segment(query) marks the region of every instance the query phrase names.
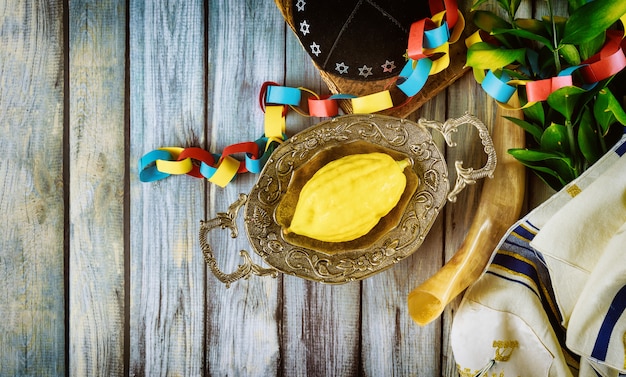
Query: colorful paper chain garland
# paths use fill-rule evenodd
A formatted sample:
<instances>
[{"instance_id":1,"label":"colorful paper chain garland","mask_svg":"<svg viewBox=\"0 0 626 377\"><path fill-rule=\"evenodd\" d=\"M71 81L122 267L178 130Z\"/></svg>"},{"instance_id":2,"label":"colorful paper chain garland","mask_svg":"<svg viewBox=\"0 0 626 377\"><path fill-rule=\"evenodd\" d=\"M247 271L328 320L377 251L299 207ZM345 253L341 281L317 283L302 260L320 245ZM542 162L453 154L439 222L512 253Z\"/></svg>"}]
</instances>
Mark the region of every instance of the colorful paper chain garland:
<instances>
[{"instance_id":1,"label":"colorful paper chain garland","mask_svg":"<svg viewBox=\"0 0 626 377\"><path fill-rule=\"evenodd\" d=\"M154 150L141 157L138 164L140 182L151 182L163 179L173 175L185 174L197 178L203 178L223 188L239 174L248 172L259 173L275 148L286 139L286 114L289 107L303 116L324 117L333 117L339 115L338 100L350 100L354 114L369 114L401 106L418 93L424 86L429 76L439 73L448 67L450 62L449 45L458 41L465 26L465 21L457 6L456 0L428 0L432 17L412 23L409 33L407 53L407 62L398 76L391 82L407 96L407 100L402 104L394 105L389 89L359 97L349 94L339 94L328 96L320 96L308 89L281 86L272 82L263 83L260 93L260 105L264 112L264 134L253 142L238 143L226 147L221 154L214 154L197 147L184 148L178 147L165 147ZM302 98L302 92L308 92L308 115L299 108ZM241 161L232 156L244 154L244 160Z\"/></svg>"},{"instance_id":2,"label":"colorful paper chain garland","mask_svg":"<svg viewBox=\"0 0 626 377\"><path fill-rule=\"evenodd\" d=\"M546 101L551 93L561 88L575 85L572 74L579 69L583 82L576 85L586 90L592 89L597 83L618 73L626 67L626 56L623 51L626 46L626 31L608 30L606 34L606 42L602 49L596 54L583 62L579 65L565 68L554 77L538 80L521 80L513 79L502 69L506 67L500 67L494 70L483 70L474 68L474 77L488 95L495 99L500 106L509 109L519 109L529 107L538 102ZM518 87L525 87L527 103L520 108L508 105L510 100L518 95ZM468 48L476 43L484 43L480 29L466 39L465 43ZM619 18L626 29L626 14Z\"/></svg>"}]
</instances>

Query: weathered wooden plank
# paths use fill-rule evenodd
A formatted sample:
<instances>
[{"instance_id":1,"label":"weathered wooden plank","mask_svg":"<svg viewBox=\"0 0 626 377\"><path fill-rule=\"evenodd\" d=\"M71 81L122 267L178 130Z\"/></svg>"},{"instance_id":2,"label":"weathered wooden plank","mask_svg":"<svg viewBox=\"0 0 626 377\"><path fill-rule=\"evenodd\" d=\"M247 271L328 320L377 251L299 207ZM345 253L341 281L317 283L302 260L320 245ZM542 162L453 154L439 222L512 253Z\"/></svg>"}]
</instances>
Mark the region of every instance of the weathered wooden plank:
<instances>
[{"instance_id":1,"label":"weathered wooden plank","mask_svg":"<svg viewBox=\"0 0 626 377\"><path fill-rule=\"evenodd\" d=\"M0 281L3 287L0 296L0 375L28 375L49 376L64 375L66 368L65 356L64 233L63 132L64 118L63 1L0 1L0 147L3 151L0 164L0 210L4 215L0 221Z\"/></svg>"},{"instance_id":2,"label":"weathered wooden plank","mask_svg":"<svg viewBox=\"0 0 626 377\"><path fill-rule=\"evenodd\" d=\"M359 371L360 349L360 302L359 298L360 284L356 282L337 286L332 286L306 281L296 277L284 277L283 315L282 330L283 335L281 344L284 349L283 374L294 376L330 375L345 376L357 376Z\"/></svg>"},{"instance_id":3,"label":"weathered wooden plank","mask_svg":"<svg viewBox=\"0 0 626 377\"><path fill-rule=\"evenodd\" d=\"M442 264L443 242L443 218L440 213L420 248L415 253L388 270L363 281L362 304L362 361L364 374L370 376L395 375L409 376L426 375L430 376L439 375L440 344L441 325L440 321L436 321L425 327L421 327L414 323L409 315L406 298L409 292L437 271ZM433 98L409 117L415 121L420 118L445 120L445 91ZM432 133L441 152L445 151L443 141L439 134Z\"/></svg>"},{"instance_id":4,"label":"weathered wooden plank","mask_svg":"<svg viewBox=\"0 0 626 377\"><path fill-rule=\"evenodd\" d=\"M132 173L130 198L130 375L173 375L194 376L201 375L203 370L205 325L205 300L204 291L205 269L197 238L198 224L204 213L203 181L185 176L176 176L150 184L140 183L137 176ZM186 1L158 2L135 0L130 2L130 140L131 172L136 171L136 161L144 153L163 146L203 146L205 139L204 7L202 1Z\"/></svg>"},{"instance_id":5,"label":"weathered wooden plank","mask_svg":"<svg viewBox=\"0 0 626 377\"><path fill-rule=\"evenodd\" d=\"M473 219L476 206L480 198L482 182L478 182L475 186L469 186L459 195L456 203L447 205L446 212L445 261L449 260L456 252L464 240ZM495 103L485 93L470 74L459 80L449 88L448 109L448 117L458 117L465 111L472 113L490 127L494 125ZM457 160L463 161L465 166L481 167L486 159L482 145L479 140L477 131L470 126L459 131L455 138L458 144L457 148L448 148L447 155L448 163L452 164ZM455 312L463 296L459 295L456 299L450 302L442 315L443 326L442 351L442 374L452 376L458 374L449 342L450 329ZM455 177L454 165L449 165L451 177Z\"/></svg>"},{"instance_id":6,"label":"weathered wooden plank","mask_svg":"<svg viewBox=\"0 0 626 377\"><path fill-rule=\"evenodd\" d=\"M257 140L263 133L264 115L258 104L259 89L264 81L283 81L285 60L284 29L280 16L273 2L243 1L210 1L208 7L208 115L210 131L210 150L219 153L225 146L235 143ZM229 289L210 275L207 281L207 370L213 375L234 375L263 376L276 375L280 365L280 310L278 304L281 279L254 276L248 280L234 282ZM211 240L219 266L223 271L232 272L241 261L238 250L248 250L256 263L264 264L252 250L240 215L239 222L239 238L233 239L227 236L227 230L215 233ZM211 184L209 188L208 218L214 217L216 213L225 211L230 204L235 201L239 193L248 193L257 177L249 174L237 177L235 181L224 188Z\"/></svg>"},{"instance_id":7,"label":"weathered wooden plank","mask_svg":"<svg viewBox=\"0 0 626 377\"><path fill-rule=\"evenodd\" d=\"M449 88L448 106L453 116L458 116L463 111L467 111L477 116L492 130L497 123L495 101L485 93L475 81L470 73ZM446 247L445 256L446 260L452 257L466 237L467 231L472 223L475 209L481 194L482 183L478 183L476 186L468 188L458 199L456 204L448 208L446 215ZM456 139L459 140L459 147L454 150L450 150L448 154L449 162L458 159L464 161L464 166L480 167L485 158L475 130L468 130L464 133L457 135ZM443 323L442 354L442 375L456 376L458 373L450 344L450 331L455 313L462 299L462 293L448 305L442 316ZM518 15L528 14L531 4L526 3L519 7ZM472 2L464 2L462 6L466 15L470 19L469 6ZM491 10L497 10L498 5L494 3L489 5Z\"/></svg>"},{"instance_id":8,"label":"weathered wooden plank","mask_svg":"<svg viewBox=\"0 0 626 377\"><path fill-rule=\"evenodd\" d=\"M360 283L352 283L336 286L325 285L293 277L284 277L282 296L283 312L281 345L288 355L284 360L282 372L286 375L331 375L350 376L357 375L360 367ZM303 86L320 94L329 94L329 90L322 80L319 73L291 30L287 28L286 35L287 55L285 85L297 87ZM326 119L318 118L304 118L293 113L288 117L288 131L290 136Z\"/></svg>"},{"instance_id":9,"label":"weathered wooden plank","mask_svg":"<svg viewBox=\"0 0 626 377\"><path fill-rule=\"evenodd\" d=\"M476 206L480 197L482 182L478 182L476 185L468 186L458 197L456 203L448 203L445 212L445 250L444 254L446 262L452 257L462 243L472 222ZM481 119L488 126L496 105L487 100L487 96L480 87L476 84L472 75L466 75L455 83L448 91L448 117L458 117L466 110ZM455 179L456 175L453 163L458 160L464 161L463 166L481 167L486 159L477 131L472 126L466 126L454 137L458 144L456 148L448 148L446 155L449 166L451 179ZM451 376L457 375L453 354L449 346L449 331L455 311L459 304L462 296L461 295L449 303L442 315L443 326L442 351L442 375Z\"/></svg>"},{"instance_id":10,"label":"weathered wooden plank","mask_svg":"<svg viewBox=\"0 0 626 377\"><path fill-rule=\"evenodd\" d=\"M124 200L125 144L124 110L125 106L125 67L126 7L124 1L72 1L69 10L69 72L70 76L69 141L70 227L69 336L70 375L121 376L124 372L124 318L125 310L124 269Z\"/></svg>"}]
</instances>

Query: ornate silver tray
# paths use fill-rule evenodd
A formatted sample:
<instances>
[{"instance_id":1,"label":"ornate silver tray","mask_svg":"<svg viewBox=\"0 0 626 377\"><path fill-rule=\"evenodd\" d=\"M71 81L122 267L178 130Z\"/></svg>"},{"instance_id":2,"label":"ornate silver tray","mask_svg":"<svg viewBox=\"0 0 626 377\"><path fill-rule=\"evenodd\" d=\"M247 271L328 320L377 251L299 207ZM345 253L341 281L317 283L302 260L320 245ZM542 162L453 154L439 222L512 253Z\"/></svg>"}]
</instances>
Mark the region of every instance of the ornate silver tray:
<instances>
[{"instance_id":1,"label":"ornate silver tray","mask_svg":"<svg viewBox=\"0 0 626 377\"><path fill-rule=\"evenodd\" d=\"M276 276L280 272L323 283L339 284L362 279L391 267L417 250L425 238L446 200L455 201L458 194L466 185L493 174L496 164L496 156L488 130L480 120L468 113L460 117L441 122L420 119L417 123L408 120L378 115L347 115L320 123L290 138L274 151L249 194L240 194L239 199L229 207L228 212L218 214L216 218L201 222L200 241L206 262L216 277L228 286L231 282L254 274ZM408 182L405 194L395 209L382 219L380 224L364 237L345 243L326 243L304 238L291 238L283 234L281 223L287 221L297 195L292 194L325 162L349 154L381 150L399 158L408 157L412 163L407 174ZM455 164L457 174L454 188L450 191L447 164L426 127L433 128L441 132L449 146L454 146L451 136L462 124L470 124L477 128L485 151L488 155L486 165L480 169L464 168L459 160ZM224 273L218 267L208 240L209 231L216 228L231 228L231 237L237 237L238 231L235 220L240 208L245 205L244 222L248 238L254 250L272 268L263 268L253 263L248 253L242 250L243 263L232 273Z\"/></svg>"}]
</instances>

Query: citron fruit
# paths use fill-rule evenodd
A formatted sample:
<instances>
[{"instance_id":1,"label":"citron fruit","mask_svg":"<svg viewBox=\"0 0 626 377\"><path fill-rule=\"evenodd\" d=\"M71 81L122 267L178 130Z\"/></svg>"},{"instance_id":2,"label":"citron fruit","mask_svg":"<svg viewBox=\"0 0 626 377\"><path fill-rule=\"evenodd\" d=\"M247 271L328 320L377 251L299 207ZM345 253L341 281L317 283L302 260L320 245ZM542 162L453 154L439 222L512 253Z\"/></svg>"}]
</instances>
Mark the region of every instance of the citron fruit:
<instances>
[{"instance_id":1,"label":"citron fruit","mask_svg":"<svg viewBox=\"0 0 626 377\"><path fill-rule=\"evenodd\" d=\"M328 163L318 170L303 187L300 193L290 225L285 231L290 232L325 242L344 242L353 240L365 235L388 213L396 206L406 188L406 177L403 172L410 163L409 158L397 161L387 154L377 152L371 153L349 155Z\"/></svg>"}]
</instances>

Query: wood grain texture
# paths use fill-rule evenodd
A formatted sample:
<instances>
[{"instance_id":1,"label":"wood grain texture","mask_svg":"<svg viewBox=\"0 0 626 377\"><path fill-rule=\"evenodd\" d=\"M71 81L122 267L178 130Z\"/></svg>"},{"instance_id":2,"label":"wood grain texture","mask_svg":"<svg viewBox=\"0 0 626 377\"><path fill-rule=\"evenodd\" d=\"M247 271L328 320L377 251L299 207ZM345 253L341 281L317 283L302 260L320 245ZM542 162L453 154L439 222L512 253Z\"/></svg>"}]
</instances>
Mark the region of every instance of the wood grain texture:
<instances>
[{"instance_id":1,"label":"wood grain texture","mask_svg":"<svg viewBox=\"0 0 626 377\"><path fill-rule=\"evenodd\" d=\"M441 369L440 364L441 324L439 320L426 327L419 327L411 320L406 303L406 298L411 289L436 272L442 264L443 240L443 214L440 214L427 235L425 241L416 252L389 270L363 281L362 306L362 356L365 374L372 376L394 375L403 376L430 376L439 375ZM413 120L420 118L435 120L443 120L445 115L445 93L441 93L409 117ZM435 132L433 136L439 149L444 152L443 139Z\"/></svg>"},{"instance_id":2,"label":"wood grain texture","mask_svg":"<svg viewBox=\"0 0 626 377\"><path fill-rule=\"evenodd\" d=\"M475 209L479 201L483 182L479 181L476 185L469 186L459 194L456 203L449 203L445 210L445 261L449 260L459 248L464 240L473 220ZM466 76L457 81L448 91L448 117L456 117L468 110L488 125L492 125L495 104L490 104L487 96L481 88L475 84L473 76ZM486 159L476 130L472 127L468 127L454 136L459 146L447 149L446 157L449 164L453 163L458 160L463 161L463 166L481 167ZM448 345L449 331L456 309L460 303L461 295L458 298L449 303L442 315L443 325L442 350L442 375L453 376L457 373L452 352ZM454 175L453 169L450 174Z\"/></svg>"},{"instance_id":3,"label":"wood grain texture","mask_svg":"<svg viewBox=\"0 0 626 377\"><path fill-rule=\"evenodd\" d=\"M0 320L0 375L26 375L49 376L63 375L66 371L65 354L64 233L63 130L64 121L63 1L0 1L0 146L3 152L0 158L0 210L3 215L0 221Z\"/></svg>"},{"instance_id":4,"label":"wood grain texture","mask_svg":"<svg viewBox=\"0 0 626 377\"><path fill-rule=\"evenodd\" d=\"M208 35L207 40L208 52L208 116L210 131L209 150L218 153L229 144L255 140L263 134L264 115L258 104L259 91L264 81L282 82L284 78L285 51L283 22L273 2L245 1L216 1L209 3L207 18ZM206 368L212 375L230 375L265 376L278 374L281 359L280 340L280 279L253 277L246 281L239 281L227 289L213 277L209 275L206 288L207 302L207 334L206 347L207 353ZM233 239L227 236L229 231L215 232L211 240L220 269L228 272L233 271L241 261L239 250L249 250L255 263L262 263L261 259L252 251L240 216L239 238ZM248 193L256 178L252 175L242 175L224 189L212 184L208 188L209 204L206 218L212 218L219 212L224 212L240 193Z\"/></svg>"},{"instance_id":5,"label":"wood grain texture","mask_svg":"<svg viewBox=\"0 0 626 377\"><path fill-rule=\"evenodd\" d=\"M70 314L70 375L121 376L124 372L124 315L125 311L124 268L124 204L125 134L124 119L126 6L124 1L72 1L69 10L70 127L69 131L70 209Z\"/></svg>"},{"instance_id":6,"label":"wood grain texture","mask_svg":"<svg viewBox=\"0 0 626 377\"><path fill-rule=\"evenodd\" d=\"M130 230L130 376L176 375L189 376L201 375L203 370L205 322L205 269L197 236L198 222L204 214L203 181L184 176L177 176L151 184L141 184L134 173L131 177ZM204 30L204 7L201 1L146 2L137 0L130 2L130 123L131 127L130 140L131 171L136 171L136 163L140 156L149 151L164 146L203 146L205 141Z\"/></svg>"},{"instance_id":7,"label":"wood grain texture","mask_svg":"<svg viewBox=\"0 0 626 377\"><path fill-rule=\"evenodd\" d=\"M457 113L464 111L471 111L486 124L493 134L493 128L496 123L496 109L497 105L476 83L473 77L468 75L452 85L449 89L448 108ZM458 199L455 206L448 209L453 212L445 214L449 222L446 225L446 249L444 254L447 261L451 259L462 244L471 226L474 214L474 209L479 202L482 189L482 181L473 187L469 187ZM442 316L443 321L442 354L443 375L457 377L458 373L449 340L450 336L450 330L455 313L462 300L461 294L456 299L449 303ZM481 166L482 162L481 157L480 144L471 141L477 139L477 133L473 130L464 136L458 135L458 140L463 142L458 149L450 151L448 155L450 160L459 159L464 161L464 166ZM527 11L530 4L526 3L521 6L519 11L521 16ZM496 10L497 4L489 4L491 10ZM467 1L464 5L465 13L469 10Z\"/></svg>"},{"instance_id":8,"label":"wood grain texture","mask_svg":"<svg viewBox=\"0 0 626 377\"><path fill-rule=\"evenodd\" d=\"M282 293L282 334L281 343L286 355L283 362L282 374L297 376L330 375L353 376L360 370L361 297L361 284L357 282L335 286L325 285L285 276L283 280ZM286 30L286 60L285 85L296 87L303 85L319 94L329 94L329 90L323 82L317 70L300 44L291 31ZM293 113L289 115L288 133L292 135L323 120L319 118L304 118Z\"/></svg>"}]
</instances>

